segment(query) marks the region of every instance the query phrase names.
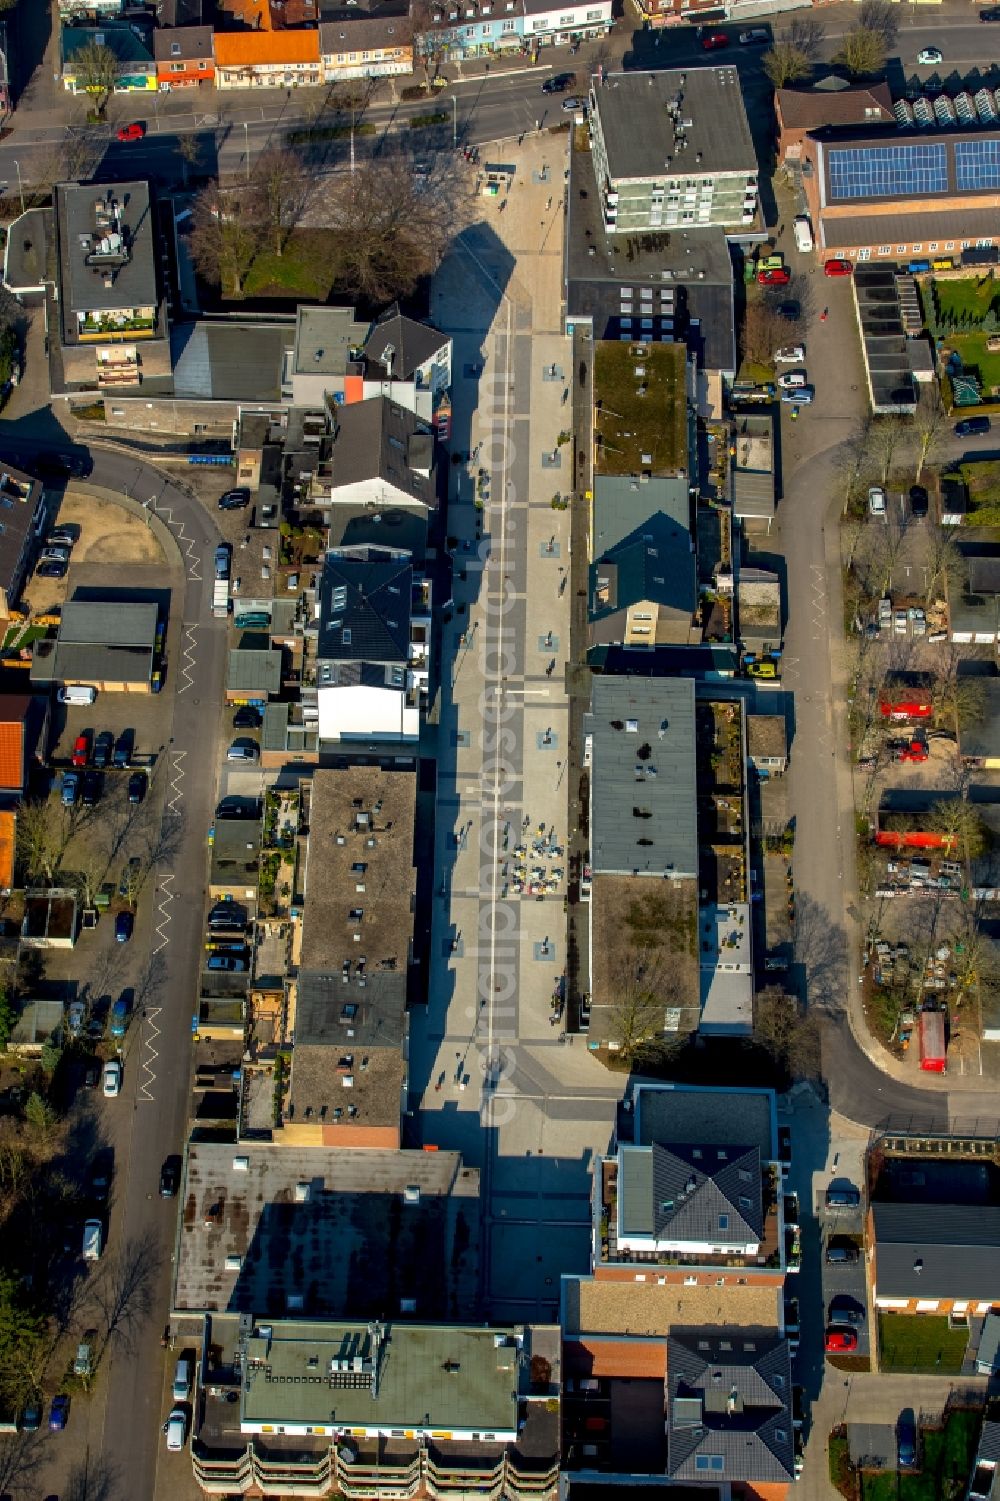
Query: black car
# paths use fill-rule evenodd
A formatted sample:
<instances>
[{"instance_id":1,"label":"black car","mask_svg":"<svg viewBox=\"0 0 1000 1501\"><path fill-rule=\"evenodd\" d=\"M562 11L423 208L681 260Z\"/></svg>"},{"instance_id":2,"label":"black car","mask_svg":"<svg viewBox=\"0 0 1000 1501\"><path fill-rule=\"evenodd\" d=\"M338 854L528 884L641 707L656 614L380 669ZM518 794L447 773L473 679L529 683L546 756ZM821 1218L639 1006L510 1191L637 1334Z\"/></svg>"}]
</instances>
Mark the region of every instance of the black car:
<instances>
[{"instance_id":1,"label":"black car","mask_svg":"<svg viewBox=\"0 0 1000 1501\"><path fill-rule=\"evenodd\" d=\"M101 1063L95 1059L88 1059L84 1066L83 1087L89 1090L96 1089L101 1082Z\"/></svg>"},{"instance_id":2,"label":"black car","mask_svg":"<svg viewBox=\"0 0 1000 1501\"><path fill-rule=\"evenodd\" d=\"M241 488L235 488L227 491L219 498L218 505L219 510L231 510L247 508L251 498L249 489Z\"/></svg>"},{"instance_id":3,"label":"black car","mask_svg":"<svg viewBox=\"0 0 1000 1501\"><path fill-rule=\"evenodd\" d=\"M114 744L114 735L109 731L103 731L96 737L93 750L93 760L94 766L100 769L105 769L110 765Z\"/></svg>"},{"instance_id":4,"label":"black car","mask_svg":"<svg viewBox=\"0 0 1000 1501\"><path fill-rule=\"evenodd\" d=\"M988 434L992 430L989 416L978 416L960 420L954 427L954 432L956 436L962 437Z\"/></svg>"},{"instance_id":5,"label":"black car","mask_svg":"<svg viewBox=\"0 0 1000 1501\"><path fill-rule=\"evenodd\" d=\"M898 1465L899 1469L913 1468L916 1464L917 1454L917 1435L914 1411L911 1406L900 1411L896 1430Z\"/></svg>"},{"instance_id":6,"label":"black car","mask_svg":"<svg viewBox=\"0 0 1000 1501\"><path fill-rule=\"evenodd\" d=\"M87 1180L87 1198L95 1204L103 1205L108 1201L113 1170L113 1154L107 1150L102 1150L96 1155Z\"/></svg>"},{"instance_id":7,"label":"black car","mask_svg":"<svg viewBox=\"0 0 1000 1501\"><path fill-rule=\"evenodd\" d=\"M927 489L920 485L912 485L909 491L909 498L912 515L917 518L923 518L928 515L929 507L929 497Z\"/></svg>"},{"instance_id":8,"label":"black car","mask_svg":"<svg viewBox=\"0 0 1000 1501\"><path fill-rule=\"evenodd\" d=\"M130 804L141 804L146 794L147 786L147 777L145 772L137 771L130 776L128 784L128 800Z\"/></svg>"},{"instance_id":9,"label":"black car","mask_svg":"<svg viewBox=\"0 0 1000 1501\"><path fill-rule=\"evenodd\" d=\"M67 570L67 563L52 561L46 561L39 564L35 571L36 576L43 578L61 579L65 577Z\"/></svg>"},{"instance_id":10,"label":"black car","mask_svg":"<svg viewBox=\"0 0 1000 1501\"><path fill-rule=\"evenodd\" d=\"M233 728L238 729L257 729L261 727L263 718L259 710L249 706L244 706L237 709L233 721Z\"/></svg>"},{"instance_id":11,"label":"black car","mask_svg":"<svg viewBox=\"0 0 1000 1501\"><path fill-rule=\"evenodd\" d=\"M825 1203L828 1208L854 1208L859 1206L861 1202L860 1190L852 1184L834 1184L827 1188L825 1195Z\"/></svg>"},{"instance_id":12,"label":"black car","mask_svg":"<svg viewBox=\"0 0 1000 1501\"><path fill-rule=\"evenodd\" d=\"M120 733L114 744L113 763L116 768L126 769L130 764L135 737L134 730L126 729Z\"/></svg>"},{"instance_id":13,"label":"black car","mask_svg":"<svg viewBox=\"0 0 1000 1501\"><path fill-rule=\"evenodd\" d=\"M216 809L216 818L220 820L235 819L259 819L261 815L261 808L259 799L247 798L231 795L222 799Z\"/></svg>"},{"instance_id":14,"label":"black car","mask_svg":"<svg viewBox=\"0 0 1000 1501\"><path fill-rule=\"evenodd\" d=\"M172 1198L177 1195L180 1179L181 1158L176 1155L171 1155L164 1162L161 1168L159 1183L159 1197L164 1198Z\"/></svg>"},{"instance_id":15,"label":"black car","mask_svg":"<svg viewBox=\"0 0 1000 1501\"><path fill-rule=\"evenodd\" d=\"M777 311L779 316L789 321L797 321L800 316L800 304L795 301L783 301L777 305Z\"/></svg>"},{"instance_id":16,"label":"black car","mask_svg":"<svg viewBox=\"0 0 1000 1501\"><path fill-rule=\"evenodd\" d=\"M81 789L81 801L84 806L89 807L96 806L100 799L103 779L99 770L88 769L83 775Z\"/></svg>"},{"instance_id":17,"label":"black car","mask_svg":"<svg viewBox=\"0 0 1000 1501\"><path fill-rule=\"evenodd\" d=\"M40 478L64 479L73 476L80 477L89 473L92 467L92 461L83 455L74 455L66 456L47 453L38 456L31 466Z\"/></svg>"},{"instance_id":18,"label":"black car","mask_svg":"<svg viewBox=\"0 0 1000 1501\"><path fill-rule=\"evenodd\" d=\"M555 75L542 84L542 93L547 95L562 93L575 82L575 75L570 73Z\"/></svg>"},{"instance_id":19,"label":"black car","mask_svg":"<svg viewBox=\"0 0 1000 1501\"><path fill-rule=\"evenodd\" d=\"M1000 22L1000 7L990 7L979 11L979 20L982 22Z\"/></svg>"},{"instance_id":20,"label":"black car","mask_svg":"<svg viewBox=\"0 0 1000 1501\"><path fill-rule=\"evenodd\" d=\"M866 1321L866 1312L862 1306L852 1300L835 1298L829 1305L829 1320L831 1324L841 1325L862 1326Z\"/></svg>"}]
</instances>

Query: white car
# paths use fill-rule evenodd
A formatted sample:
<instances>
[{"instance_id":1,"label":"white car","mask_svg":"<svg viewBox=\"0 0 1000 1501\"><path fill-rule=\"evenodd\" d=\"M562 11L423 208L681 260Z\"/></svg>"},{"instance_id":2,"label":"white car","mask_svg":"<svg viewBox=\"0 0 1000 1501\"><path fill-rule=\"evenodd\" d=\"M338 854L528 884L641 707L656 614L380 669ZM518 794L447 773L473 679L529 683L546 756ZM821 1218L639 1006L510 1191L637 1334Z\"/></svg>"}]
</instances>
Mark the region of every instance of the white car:
<instances>
[{"instance_id":1,"label":"white car","mask_svg":"<svg viewBox=\"0 0 1000 1501\"><path fill-rule=\"evenodd\" d=\"M920 51L917 58L918 64L932 66L940 65L943 61L943 55L941 51L935 47L928 47Z\"/></svg>"},{"instance_id":2,"label":"white car","mask_svg":"<svg viewBox=\"0 0 1000 1501\"><path fill-rule=\"evenodd\" d=\"M894 616L894 633L905 637L908 633L908 618L906 609L896 609Z\"/></svg>"},{"instance_id":3,"label":"white car","mask_svg":"<svg viewBox=\"0 0 1000 1501\"><path fill-rule=\"evenodd\" d=\"M808 377L806 371L802 370L780 373L777 378L777 385L784 390L800 389L808 386Z\"/></svg>"},{"instance_id":4,"label":"white car","mask_svg":"<svg viewBox=\"0 0 1000 1501\"><path fill-rule=\"evenodd\" d=\"M777 349L774 356L776 364L795 364L805 359L806 351L804 344L790 344Z\"/></svg>"},{"instance_id":5,"label":"white car","mask_svg":"<svg viewBox=\"0 0 1000 1501\"><path fill-rule=\"evenodd\" d=\"M187 1434L187 1416L183 1408L175 1407L170 1412L163 1429L166 1436L166 1446L168 1451L175 1452L181 1452L185 1445Z\"/></svg>"},{"instance_id":6,"label":"white car","mask_svg":"<svg viewBox=\"0 0 1000 1501\"><path fill-rule=\"evenodd\" d=\"M122 1067L120 1061L112 1060L105 1064L103 1075L103 1095L108 1098L115 1098L119 1096L121 1090L122 1074Z\"/></svg>"},{"instance_id":7,"label":"white car","mask_svg":"<svg viewBox=\"0 0 1000 1501\"><path fill-rule=\"evenodd\" d=\"M879 486L871 486L868 493L868 503L869 511L872 516L885 517L887 513L887 504L885 490Z\"/></svg>"}]
</instances>

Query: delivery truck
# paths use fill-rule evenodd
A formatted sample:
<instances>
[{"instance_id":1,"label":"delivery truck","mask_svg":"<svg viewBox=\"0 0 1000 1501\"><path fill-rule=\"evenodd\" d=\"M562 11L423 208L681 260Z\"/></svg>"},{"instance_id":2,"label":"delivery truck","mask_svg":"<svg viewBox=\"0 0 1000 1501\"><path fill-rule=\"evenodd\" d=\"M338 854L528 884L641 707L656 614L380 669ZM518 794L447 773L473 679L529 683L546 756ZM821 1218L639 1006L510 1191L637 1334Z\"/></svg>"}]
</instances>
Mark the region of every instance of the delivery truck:
<instances>
[{"instance_id":1,"label":"delivery truck","mask_svg":"<svg viewBox=\"0 0 1000 1501\"><path fill-rule=\"evenodd\" d=\"M944 1073L946 1069L946 1040L945 1013L940 1010L922 1010L919 1016L919 1061L921 1070Z\"/></svg>"},{"instance_id":2,"label":"delivery truck","mask_svg":"<svg viewBox=\"0 0 1000 1501\"><path fill-rule=\"evenodd\" d=\"M795 218L793 225L793 230L796 249L803 254L813 251L814 245L812 229L809 217L805 215L800 215Z\"/></svg>"}]
</instances>

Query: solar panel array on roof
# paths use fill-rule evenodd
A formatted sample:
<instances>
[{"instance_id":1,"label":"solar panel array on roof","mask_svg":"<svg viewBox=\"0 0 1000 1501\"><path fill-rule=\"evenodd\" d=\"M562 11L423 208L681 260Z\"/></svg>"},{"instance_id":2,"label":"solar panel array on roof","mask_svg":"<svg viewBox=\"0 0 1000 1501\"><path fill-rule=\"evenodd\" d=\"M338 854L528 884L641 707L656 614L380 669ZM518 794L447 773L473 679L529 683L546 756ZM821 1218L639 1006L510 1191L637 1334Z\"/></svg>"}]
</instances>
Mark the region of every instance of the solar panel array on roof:
<instances>
[{"instance_id":1,"label":"solar panel array on roof","mask_svg":"<svg viewBox=\"0 0 1000 1501\"><path fill-rule=\"evenodd\" d=\"M946 192L948 188L947 150L943 143L843 148L829 152L830 197L834 200L878 197L911 196Z\"/></svg>"},{"instance_id":2,"label":"solar panel array on roof","mask_svg":"<svg viewBox=\"0 0 1000 1501\"><path fill-rule=\"evenodd\" d=\"M955 155L956 185L960 191L973 191L1000 188L1000 141L994 139L955 142Z\"/></svg>"}]
</instances>

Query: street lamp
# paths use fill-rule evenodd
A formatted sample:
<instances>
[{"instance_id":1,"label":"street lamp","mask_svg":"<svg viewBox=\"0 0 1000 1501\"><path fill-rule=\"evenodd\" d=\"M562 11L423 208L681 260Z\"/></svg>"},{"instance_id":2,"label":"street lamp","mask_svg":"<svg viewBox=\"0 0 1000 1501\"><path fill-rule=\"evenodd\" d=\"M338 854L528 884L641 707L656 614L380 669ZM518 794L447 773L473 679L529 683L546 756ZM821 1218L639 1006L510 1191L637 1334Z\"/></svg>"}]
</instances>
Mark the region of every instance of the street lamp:
<instances>
[{"instance_id":1,"label":"street lamp","mask_svg":"<svg viewBox=\"0 0 1000 1501\"><path fill-rule=\"evenodd\" d=\"M457 149L457 97L452 94L451 101L453 108L453 147Z\"/></svg>"},{"instance_id":2,"label":"street lamp","mask_svg":"<svg viewBox=\"0 0 1000 1501\"><path fill-rule=\"evenodd\" d=\"M246 180L249 184L250 176L250 163L248 137L248 121L244 120L245 144Z\"/></svg>"},{"instance_id":3,"label":"street lamp","mask_svg":"<svg viewBox=\"0 0 1000 1501\"><path fill-rule=\"evenodd\" d=\"M20 200L21 210L22 216L25 211L24 194L19 164L15 159L14 163L17 173L18 185Z\"/></svg>"}]
</instances>

